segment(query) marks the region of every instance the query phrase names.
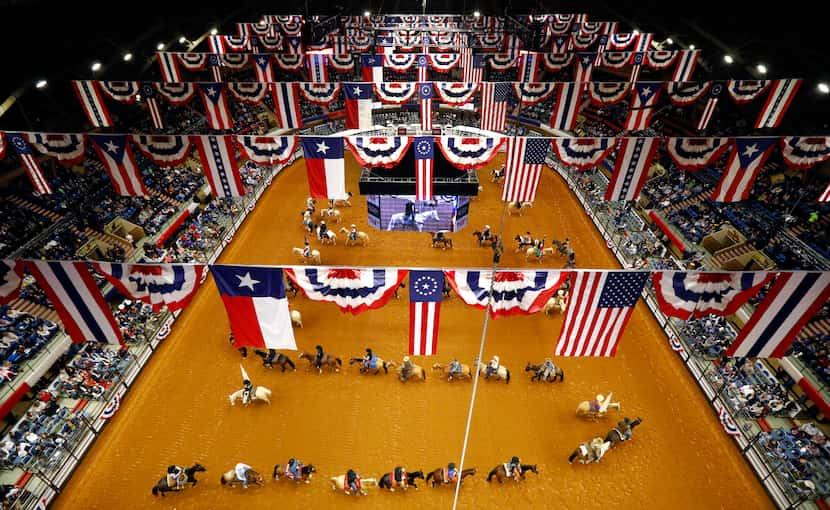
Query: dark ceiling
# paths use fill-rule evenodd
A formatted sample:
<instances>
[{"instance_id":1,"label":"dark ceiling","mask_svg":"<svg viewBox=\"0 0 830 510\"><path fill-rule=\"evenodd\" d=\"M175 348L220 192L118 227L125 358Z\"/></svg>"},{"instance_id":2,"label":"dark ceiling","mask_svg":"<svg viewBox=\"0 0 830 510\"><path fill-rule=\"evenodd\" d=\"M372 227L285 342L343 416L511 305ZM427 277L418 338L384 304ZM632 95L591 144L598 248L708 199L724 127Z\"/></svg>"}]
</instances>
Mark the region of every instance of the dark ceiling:
<instances>
[{"instance_id":1,"label":"dark ceiling","mask_svg":"<svg viewBox=\"0 0 830 510\"><path fill-rule=\"evenodd\" d=\"M358 14L369 8L374 13L420 12L420 2L403 2L399 0L363 1L350 0L335 2L304 1L272 2L246 0L227 2L223 8L189 0L127 2L19 0L0 0L0 44L4 72L0 76L0 102L21 86L30 86L41 77L57 84L75 78L91 78L90 63L99 59L105 66L97 76L115 80L139 78L160 41L181 49L176 40L182 35L193 39L216 25L222 33L235 31L235 21L255 21L263 13L331 14L333 9L342 14ZM828 133L827 121L830 117L830 96L816 93L818 81L830 82L830 58L826 51L826 32L821 13L814 10L816 3L790 2L772 9L756 3L703 0L683 3L649 0L628 3L585 1L573 2L543 2L478 0L427 1L427 11L435 13L461 13L480 9L484 14L568 12L587 12L592 20L619 20L621 33L635 28L655 33L658 41L670 36L684 45L694 44L703 51L705 69L700 78L754 78L754 66L760 61L769 66L769 77L802 77L805 82L793 106L793 116L804 116L804 126ZM58 111L62 106L50 92L30 89L22 98L28 120L20 108L14 108L0 119L0 127L26 129L29 124L39 126L51 112ZM736 64L728 67L721 59L727 51L736 57ZM131 63L124 63L120 57L129 50L136 56Z\"/></svg>"}]
</instances>

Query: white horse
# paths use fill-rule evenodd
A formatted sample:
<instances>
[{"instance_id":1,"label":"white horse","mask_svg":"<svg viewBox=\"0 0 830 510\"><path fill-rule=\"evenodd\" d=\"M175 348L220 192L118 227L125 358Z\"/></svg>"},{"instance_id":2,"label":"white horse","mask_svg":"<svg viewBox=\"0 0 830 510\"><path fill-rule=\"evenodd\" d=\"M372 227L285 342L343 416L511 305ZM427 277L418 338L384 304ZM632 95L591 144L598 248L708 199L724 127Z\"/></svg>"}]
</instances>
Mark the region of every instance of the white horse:
<instances>
[{"instance_id":1,"label":"white horse","mask_svg":"<svg viewBox=\"0 0 830 510\"><path fill-rule=\"evenodd\" d=\"M336 245L337 239L335 232L327 229L324 235L320 236L319 227L318 228L318 238L320 238L321 243L325 245Z\"/></svg>"},{"instance_id":2,"label":"white horse","mask_svg":"<svg viewBox=\"0 0 830 510\"><path fill-rule=\"evenodd\" d=\"M290 315L291 321L293 326L296 327L302 328L303 326L301 313L297 310L292 310L290 311Z\"/></svg>"},{"instance_id":3,"label":"white horse","mask_svg":"<svg viewBox=\"0 0 830 510\"><path fill-rule=\"evenodd\" d=\"M329 208L327 209L321 209L320 214L321 218L332 218L335 223L341 223L341 216L340 211L335 208Z\"/></svg>"},{"instance_id":4,"label":"white horse","mask_svg":"<svg viewBox=\"0 0 830 510\"><path fill-rule=\"evenodd\" d=\"M612 402L611 398L614 393L610 392L607 396L597 395L596 399L599 404L599 410L597 411L592 410L590 401L582 401L578 406L576 410L576 416L586 416L594 419L604 417L607 413L608 409L620 410L620 402Z\"/></svg>"},{"instance_id":5,"label":"white horse","mask_svg":"<svg viewBox=\"0 0 830 510\"><path fill-rule=\"evenodd\" d=\"M356 234L357 239L353 240L348 236L349 230L345 227L341 227L340 232L347 235L346 240L346 246L353 246L359 244L362 246L368 246L369 242L369 235L362 231L357 231Z\"/></svg>"},{"instance_id":6,"label":"white horse","mask_svg":"<svg viewBox=\"0 0 830 510\"><path fill-rule=\"evenodd\" d=\"M347 489L345 482L346 474L342 474L330 478L332 485L332 490L338 490L343 491L347 494L351 494L351 491ZM367 493L362 487L378 484L376 478L359 478L359 484L360 490L358 495L367 495Z\"/></svg>"},{"instance_id":7,"label":"white horse","mask_svg":"<svg viewBox=\"0 0 830 510\"><path fill-rule=\"evenodd\" d=\"M588 464L594 462L599 462L610 449L612 445L611 442L605 441L601 438L597 437L588 442L581 443L569 458L569 463L573 463L574 459L578 461L582 464Z\"/></svg>"},{"instance_id":8,"label":"white horse","mask_svg":"<svg viewBox=\"0 0 830 510\"><path fill-rule=\"evenodd\" d=\"M252 393L252 397L251 401L260 400L264 401L270 405L270 397L272 393L270 389L260 386L256 386ZM241 389L229 395L229 400L231 405L234 406L237 400L242 399L244 391L244 389Z\"/></svg>"},{"instance_id":9,"label":"white horse","mask_svg":"<svg viewBox=\"0 0 830 510\"><path fill-rule=\"evenodd\" d=\"M426 220L431 219L436 221L440 221L437 209L433 209L425 212L416 213L414 216L414 224L418 232L422 232ZM401 227L409 224L406 220L404 212L394 214L390 217L390 221L387 230L393 230L400 229Z\"/></svg>"},{"instance_id":10,"label":"white horse","mask_svg":"<svg viewBox=\"0 0 830 510\"><path fill-rule=\"evenodd\" d=\"M307 263L309 259L316 264L321 264L320 252L317 250L311 250L311 253L309 257L304 257L302 248L294 247L293 246L292 251L295 255L302 257L304 263Z\"/></svg>"}]
</instances>

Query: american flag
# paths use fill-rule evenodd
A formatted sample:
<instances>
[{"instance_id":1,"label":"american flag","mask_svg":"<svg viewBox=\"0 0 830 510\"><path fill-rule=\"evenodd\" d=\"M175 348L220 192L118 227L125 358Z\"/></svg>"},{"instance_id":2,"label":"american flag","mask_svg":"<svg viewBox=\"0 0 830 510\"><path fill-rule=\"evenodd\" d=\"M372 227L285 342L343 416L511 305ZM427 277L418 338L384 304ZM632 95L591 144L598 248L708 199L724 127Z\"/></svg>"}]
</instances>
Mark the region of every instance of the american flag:
<instances>
[{"instance_id":1,"label":"american flag","mask_svg":"<svg viewBox=\"0 0 830 510\"><path fill-rule=\"evenodd\" d=\"M50 185L42 171L29 144L22 133L16 133L8 132L6 135L8 142L15 150L19 156L34 188L37 193L46 194L51 194L52 190Z\"/></svg>"},{"instance_id":2,"label":"american flag","mask_svg":"<svg viewBox=\"0 0 830 510\"><path fill-rule=\"evenodd\" d=\"M432 130L432 109L433 87L432 82L427 83L419 83L420 110L421 128L423 130Z\"/></svg>"},{"instance_id":3,"label":"american flag","mask_svg":"<svg viewBox=\"0 0 830 510\"><path fill-rule=\"evenodd\" d=\"M415 157L416 169L416 189L415 200L432 200L433 196L433 180L434 158L434 139L431 137L415 137L413 140L413 148Z\"/></svg>"},{"instance_id":4,"label":"american flag","mask_svg":"<svg viewBox=\"0 0 830 510\"><path fill-rule=\"evenodd\" d=\"M481 101L480 124L481 129L486 130L501 132L505 130L508 102L508 96L511 92L511 84L507 83L496 83L486 82L481 84Z\"/></svg>"},{"instance_id":5,"label":"american flag","mask_svg":"<svg viewBox=\"0 0 830 510\"><path fill-rule=\"evenodd\" d=\"M706 129L712 117L718 102L720 96L723 91L723 84L719 82L712 83L708 93L707 100L701 117L698 124L697 129L702 131Z\"/></svg>"},{"instance_id":6,"label":"american flag","mask_svg":"<svg viewBox=\"0 0 830 510\"><path fill-rule=\"evenodd\" d=\"M91 81L87 80L83 81L73 80L72 83L78 98L89 121L93 127L112 127L112 121L109 114L100 92L96 81Z\"/></svg>"},{"instance_id":7,"label":"american flag","mask_svg":"<svg viewBox=\"0 0 830 510\"><path fill-rule=\"evenodd\" d=\"M418 271L412 270L410 274L410 314L409 355L433 355L437 353L437 343L439 327L440 309L443 285L443 271Z\"/></svg>"},{"instance_id":8,"label":"american flag","mask_svg":"<svg viewBox=\"0 0 830 510\"><path fill-rule=\"evenodd\" d=\"M616 272L580 271L573 273L572 295L555 352L556 356L579 356L614 357L619 341L650 273L629 271Z\"/></svg>"},{"instance_id":9,"label":"american flag","mask_svg":"<svg viewBox=\"0 0 830 510\"><path fill-rule=\"evenodd\" d=\"M780 123L801 84L802 79L782 79L775 81L771 89L765 105L760 114L756 122L755 128L770 128L777 127Z\"/></svg>"},{"instance_id":10,"label":"american flag","mask_svg":"<svg viewBox=\"0 0 830 510\"><path fill-rule=\"evenodd\" d=\"M141 172L136 162L127 140L127 135L88 135L117 193L123 196L145 196L149 195L141 177Z\"/></svg>"},{"instance_id":11,"label":"american flag","mask_svg":"<svg viewBox=\"0 0 830 510\"><path fill-rule=\"evenodd\" d=\"M617 152L614 171L605 194L605 201L629 201L637 199L646 180L651 163L659 145L660 138L649 138L640 137L636 138L622 138Z\"/></svg>"},{"instance_id":12,"label":"american flag","mask_svg":"<svg viewBox=\"0 0 830 510\"><path fill-rule=\"evenodd\" d=\"M225 96L224 87L222 83L199 83L198 85L208 121L211 129L232 129L233 125L228 103Z\"/></svg>"},{"instance_id":13,"label":"american flag","mask_svg":"<svg viewBox=\"0 0 830 510\"><path fill-rule=\"evenodd\" d=\"M718 184L712 195L711 200L722 202L732 202L744 200L748 198L754 183L766 160L779 139L770 137L768 138L734 138L734 147Z\"/></svg>"},{"instance_id":14,"label":"american flag","mask_svg":"<svg viewBox=\"0 0 830 510\"><path fill-rule=\"evenodd\" d=\"M512 137L507 140L506 173L502 196L502 201L517 202L530 202L534 200L543 165L550 146L550 139L534 137Z\"/></svg>"},{"instance_id":15,"label":"american flag","mask_svg":"<svg viewBox=\"0 0 830 510\"><path fill-rule=\"evenodd\" d=\"M461 63L462 67L462 81L469 83L480 83L483 78L483 71L485 62L483 55L473 55L472 48L464 48L462 51Z\"/></svg>"},{"instance_id":16,"label":"american flag","mask_svg":"<svg viewBox=\"0 0 830 510\"><path fill-rule=\"evenodd\" d=\"M830 272L783 272L776 279L766 297L756 309L733 343L726 351L725 356L777 358L783 357L800 331L816 312L830 300Z\"/></svg>"}]
</instances>

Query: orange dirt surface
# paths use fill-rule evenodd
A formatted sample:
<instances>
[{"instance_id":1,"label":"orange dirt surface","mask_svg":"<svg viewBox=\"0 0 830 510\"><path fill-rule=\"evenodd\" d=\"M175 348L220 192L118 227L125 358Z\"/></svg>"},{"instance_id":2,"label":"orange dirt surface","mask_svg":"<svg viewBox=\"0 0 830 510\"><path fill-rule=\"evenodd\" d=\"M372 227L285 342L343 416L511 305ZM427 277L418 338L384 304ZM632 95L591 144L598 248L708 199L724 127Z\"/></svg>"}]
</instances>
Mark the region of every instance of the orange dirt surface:
<instances>
[{"instance_id":1,"label":"orange dirt surface","mask_svg":"<svg viewBox=\"0 0 830 510\"><path fill-rule=\"evenodd\" d=\"M303 316L304 328L294 330L300 350L312 351L317 343L345 361L341 374L306 372L306 362L298 360L296 373L266 370L252 354L245 361L228 344L229 321L210 277L124 398L121 408L83 460L53 507L59 509L165 508L186 509L239 508L321 508L359 505L363 508L449 508L454 492L449 486L432 489L419 480L420 490L389 493L370 486L368 497L356 498L333 492L328 478L353 468L364 477L378 477L398 465L430 471L460 458L472 382L448 382L430 370L427 382L402 384L394 375L362 375L345 363L371 346L381 358L400 362L409 347L407 290L385 307L355 316L342 314L333 306L299 297L291 303ZM489 321L484 358L497 354L513 376L509 383L480 380L465 465L479 471L462 486L459 508L738 508L773 508L771 501L727 434L694 381L673 351L644 303L638 304L614 359L554 358L565 371L564 383L531 383L523 368L529 360L537 364L553 353L563 316L518 316ZM471 233L488 222L497 232L501 219L500 185L489 183L489 170L480 172L484 192L472 202L469 227L451 236L456 248L446 251L430 248L429 234L380 232L367 228L365 200L357 195L358 167L347 157L347 178L354 195L351 208L342 208L343 227L355 223L372 237L370 248L346 248L339 232L337 247L318 246L323 264L453 268L489 266L492 251L476 246ZM289 248L302 246L301 216L307 192L304 164L300 161L278 176L219 260L223 263L260 264L297 264ZM536 203L524 216L507 217L505 229L508 239L521 232L571 239L580 269L620 267L566 185L552 170L542 176ZM413 360L424 367L456 358L469 364L477 354L485 314L452 296L442 303L438 356ZM644 418L632 441L618 446L598 464L569 465L566 458L580 442L605 434L623 416ZM154 499L150 490L171 463L190 465L197 461L208 467L196 488ZM486 473L515 454L540 468L538 476L530 473L524 483L487 484ZM227 396L241 387L239 363L243 363L255 384L272 389L272 405L229 406ZM291 456L316 465L318 473L307 486L269 479L275 463L285 464ZM611 390L623 409L595 422L575 417L576 404ZM245 489L220 486L219 477L241 460L267 476L266 486ZM540 267L516 254L514 242L505 243L502 267ZM542 267L561 268L566 260L550 256Z\"/></svg>"}]
</instances>

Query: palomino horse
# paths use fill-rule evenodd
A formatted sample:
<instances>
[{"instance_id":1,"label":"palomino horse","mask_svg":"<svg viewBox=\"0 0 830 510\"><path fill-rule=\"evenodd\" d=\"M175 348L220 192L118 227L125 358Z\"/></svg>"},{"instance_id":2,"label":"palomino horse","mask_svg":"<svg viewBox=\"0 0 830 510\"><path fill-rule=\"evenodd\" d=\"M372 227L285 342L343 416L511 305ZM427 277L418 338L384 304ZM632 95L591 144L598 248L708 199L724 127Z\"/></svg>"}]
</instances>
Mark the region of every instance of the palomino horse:
<instances>
[{"instance_id":1,"label":"palomino horse","mask_svg":"<svg viewBox=\"0 0 830 510\"><path fill-rule=\"evenodd\" d=\"M297 310L291 310L290 313L290 318L293 326L295 327L302 328L303 326L301 313Z\"/></svg>"},{"instance_id":2,"label":"palomino horse","mask_svg":"<svg viewBox=\"0 0 830 510\"><path fill-rule=\"evenodd\" d=\"M195 477L195 472L205 472L206 468L197 462L194 465L188 468L184 469L183 477L185 477L184 484L188 483L194 486L199 482ZM152 494L156 497L159 493L165 497L165 493L171 491L178 491L177 487L169 487L166 475L152 488Z\"/></svg>"},{"instance_id":3,"label":"palomino horse","mask_svg":"<svg viewBox=\"0 0 830 510\"><path fill-rule=\"evenodd\" d=\"M642 423L642 419L639 417L632 421L627 417L622 421L618 422L617 427L611 429L605 438L605 441L610 443L612 448L618 445L619 443L627 441L626 436L626 430L630 429L633 433L633 429L637 426Z\"/></svg>"},{"instance_id":4,"label":"palomino horse","mask_svg":"<svg viewBox=\"0 0 830 510\"><path fill-rule=\"evenodd\" d=\"M339 372L342 363L341 359L328 354L324 353L320 366L319 373L322 373L322 367L330 367L334 372ZM303 352L299 355L299 359L305 359L309 362L308 371L316 365L316 355Z\"/></svg>"},{"instance_id":5,"label":"palomino horse","mask_svg":"<svg viewBox=\"0 0 830 510\"><path fill-rule=\"evenodd\" d=\"M569 457L568 461L572 464L574 460L578 460L582 464L588 464L594 462L599 462L603 457L611 448L611 443L602 439L602 438L597 437L588 442L584 442L579 445Z\"/></svg>"},{"instance_id":6,"label":"palomino horse","mask_svg":"<svg viewBox=\"0 0 830 510\"><path fill-rule=\"evenodd\" d=\"M270 397L272 393L270 389L260 386L256 386L252 394L251 401L261 400L265 402L270 405ZM229 395L229 400L231 405L234 406L237 400L242 399L244 391L244 389L241 389Z\"/></svg>"},{"instance_id":7,"label":"palomino horse","mask_svg":"<svg viewBox=\"0 0 830 510\"><path fill-rule=\"evenodd\" d=\"M411 372L408 375L406 381L412 380L421 381L426 381L426 372L423 367L413 363ZM397 369L398 374L402 379L402 372L403 368L402 366Z\"/></svg>"},{"instance_id":8,"label":"palomino horse","mask_svg":"<svg viewBox=\"0 0 830 510\"><path fill-rule=\"evenodd\" d=\"M447 377L448 381L451 381L455 379L472 379L472 368L468 365L461 363L461 373L459 374L450 375L449 365L444 365L439 363L435 363L432 367L433 370L442 370Z\"/></svg>"},{"instance_id":9,"label":"palomino horse","mask_svg":"<svg viewBox=\"0 0 830 510\"><path fill-rule=\"evenodd\" d=\"M349 199L353 196L352 192L347 192L346 198L336 199L330 200L330 204L333 206L342 206L351 207L352 205Z\"/></svg>"},{"instance_id":10,"label":"palomino horse","mask_svg":"<svg viewBox=\"0 0 830 510\"><path fill-rule=\"evenodd\" d=\"M297 483L303 482L306 483L310 483L310 479L312 478L313 474L317 472L313 464L309 464L301 466L300 471L300 477L293 480ZM273 471L273 477L276 481L281 478L291 479L287 470L287 465L275 464Z\"/></svg>"},{"instance_id":11,"label":"palomino horse","mask_svg":"<svg viewBox=\"0 0 830 510\"><path fill-rule=\"evenodd\" d=\"M510 379L510 371L504 365L500 365L495 375L487 376L487 364L480 364L479 372L481 376L488 380L491 377L496 379L505 380L509 385Z\"/></svg>"},{"instance_id":12,"label":"palomino horse","mask_svg":"<svg viewBox=\"0 0 830 510\"><path fill-rule=\"evenodd\" d=\"M618 410L620 409L620 402L611 402L612 393L609 393L607 397L599 398L598 399L600 407L598 411L591 410L591 402L587 401L582 401L578 406L576 410L576 416L587 416L593 419L606 416L607 410L612 408ZM602 395L598 395L598 397L602 397Z\"/></svg>"},{"instance_id":13,"label":"palomino horse","mask_svg":"<svg viewBox=\"0 0 830 510\"><path fill-rule=\"evenodd\" d=\"M531 377L531 381L542 381L555 382L558 377L561 383L564 381L564 372L561 368L556 366L552 369L550 378L546 379L544 376L544 364L532 364L528 362L524 372L533 372L534 375Z\"/></svg>"},{"instance_id":14,"label":"palomino horse","mask_svg":"<svg viewBox=\"0 0 830 510\"><path fill-rule=\"evenodd\" d=\"M552 247L544 248L542 250L538 251L536 247L526 249L526 261L535 260L540 263L541 263L545 255L549 255L553 254L554 250Z\"/></svg>"},{"instance_id":15,"label":"palomino horse","mask_svg":"<svg viewBox=\"0 0 830 510\"><path fill-rule=\"evenodd\" d=\"M426 482L431 482L433 489L437 486L443 485L451 483L447 478L447 472L446 467L440 467L426 475ZM475 475L478 472L474 466L473 468L465 469L461 472L458 478L459 482L463 482L464 478Z\"/></svg>"},{"instance_id":16,"label":"palomino horse","mask_svg":"<svg viewBox=\"0 0 830 510\"><path fill-rule=\"evenodd\" d=\"M356 231L356 240L351 239L348 235L350 231L345 227L341 227L340 232L347 235L346 240L346 246L353 246L355 245L368 246L369 242L369 235L362 231Z\"/></svg>"},{"instance_id":17,"label":"palomino horse","mask_svg":"<svg viewBox=\"0 0 830 510\"><path fill-rule=\"evenodd\" d=\"M292 249L292 253L302 258L303 263L308 263L309 260L316 264L321 264L320 252L317 250L311 250L309 257L304 257L302 248L294 247Z\"/></svg>"},{"instance_id":18,"label":"palomino horse","mask_svg":"<svg viewBox=\"0 0 830 510\"><path fill-rule=\"evenodd\" d=\"M422 469L414 472L408 472L404 469L402 473L401 481L395 480L394 471L381 476L378 482L378 488L387 489L394 493L395 487L399 487L405 491L411 486L416 489L418 489L418 485L414 482L418 479L424 479L424 475Z\"/></svg>"},{"instance_id":19,"label":"palomino horse","mask_svg":"<svg viewBox=\"0 0 830 510\"><path fill-rule=\"evenodd\" d=\"M532 202L509 202L507 206L508 214L512 215L515 214L522 215L522 212L532 207Z\"/></svg>"},{"instance_id":20,"label":"palomino horse","mask_svg":"<svg viewBox=\"0 0 830 510\"><path fill-rule=\"evenodd\" d=\"M506 479L512 479L515 481L521 481L525 479L525 473L529 471L538 475L538 470L537 465L520 465L520 474L518 479L513 475L508 475L506 465L504 464L500 464L491 470L486 481L491 482L492 477L495 476L500 484Z\"/></svg>"},{"instance_id":21,"label":"palomino horse","mask_svg":"<svg viewBox=\"0 0 830 510\"><path fill-rule=\"evenodd\" d=\"M431 210L414 214L414 226L418 232L422 232L426 221L427 220L431 219L435 221L441 221L436 208ZM390 218L387 230L398 230L402 227L413 224L407 221L404 212L393 214Z\"/></svg>"},{"instance_id":22,"label":"palomino horse","mask_svg":"<svg viewBox=\"0 0 830 510\"><path fill-rule=\"evenodd\" d=\"M231 469L223 474L220 478L220 483L223 485L228 485L232 487L243 484L236 476L235 469ZM254 484L260 486L264 486L265 483L262 475L252 469L251 469L246 472L246 479L248 484Z\"/></svg>"},{"instance_id":23,"label":"palomino horse","mask_svg":"<svg viewBox=\"0 0 830 510\"><path fill-rule=\"evenodd\" d=\"M351 358L348 365L352 365L356 363L360 363L360 373L370 373L374 375L379 374L381 369L386 373L388 373L388 369L396 366L395 362L391 361L387 362L377 356L376 363L376 368L372 369L365 366L363 358Z\"/></svg>"},{"instance_id":24,"label":"palomino horse","mask_svg":"<svg viewBox=\"0 0 830 510\"><path fill-rule=\"evenodd\" d=\"M328 208L326 209L321 209L320 214L321 218L328 218L332 219L336 223L341 223L341 216L340 211L334 208Z\"/></svg>"},{"instance_id":25,"label":"palomino horse","mask_svg":"<svg viewBox=\"0 0 830 510\"><path fill-rule=\"evenodd\" d=\"M352 494L345 483L346 473L329 478L332 484L332 490L338 490L343 491L347 494ZM354 495L367 495L367 491L363 490L363 486L377 485L377 480L374 478L359 478L358 483L359 491Z\"/></svg>"},{"instance_id":26,"label":"palomino horse","mask_svg":"<svg viewBox=\"0 0 830 510\"><path fill-rule=\"evenodd\" d=\"M282 369L282 373L286 371L286 366L289 366L292 370L296 370L296 367L293 361L287 356L283 354L269 351L273 351L272 349L268 351L258 349L254 349L255 354L263 359L263 365L267 368L274 368L274 364L278 366Z\"/></svg>"},{"instance_id":27,"label":"palomino horse","mask_svg":"<svg viewBox=\"0 0 830 510\"><path fill-rule=\"evenodd\" d=\"M551 315L555 312L563 313L566 311L568 298L565 294L565 291L560 289L556 294L547 301L543 308L543 312L547 315Z\"/></svg>"}]
</instances>

